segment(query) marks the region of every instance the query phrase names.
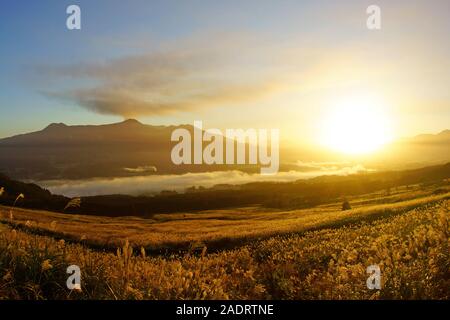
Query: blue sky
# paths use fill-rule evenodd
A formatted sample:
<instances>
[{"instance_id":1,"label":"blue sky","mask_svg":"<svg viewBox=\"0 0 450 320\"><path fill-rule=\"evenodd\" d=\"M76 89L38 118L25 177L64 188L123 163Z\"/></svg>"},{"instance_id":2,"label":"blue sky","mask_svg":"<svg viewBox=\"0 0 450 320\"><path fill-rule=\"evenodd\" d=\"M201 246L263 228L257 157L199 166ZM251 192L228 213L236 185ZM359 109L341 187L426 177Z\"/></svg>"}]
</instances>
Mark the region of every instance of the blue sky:
<instances>
[{"instance_id":1,"label":"blue sky","mask_svg":"<svg viewBox=\"0 0 450 320\"><path fill-rule=\"evenodd\" d=\"M113 76L128 76L135 82L136 74L120 71L135 57L144 62L149 52L161 51L176 55L182 52L192 53L194 60L207 55L209 45L218 46L211 59L217 54L229 68L206 64L202 74L188 70L196 82L213 80L224 84L226 95L215 87L209 88L213 103L198 100L184 78L175 77L174 82L182 82L178 87L168 89L164 83L148 89L160 97L162 89L177 93L174 110L168 113L144 112L135 116L145 122L158 124L191 123L195 119L205 119L215 126L264 126L274 122L275 109L279 111L276 124L287 128L291 134L313 135L312 110L326 110L318 96L333 98L338 86L330 89L332 80L344 77L342 82L349 83L347 90L377 90L395 106L392 117L399 121L406 112L397 135L444 130L449 119L448 68L449 1L396 1L395 5L388 1L378 1L382 9L383 29L377 33L369 33L365 27L365 8L374 1L129 1L20 1L4 0L0 14L0 88L0 137L41 129L51 122L62 122L73 124L114 122L126 117L119 112L93 107L73 92L65 93L73 87L99 86L103 91L122 85L117 79L111 83L103 74L75 76L73 70L82 65L96 67L104 65L115 72ZM80 5L82 14L82 30L70 31L66 29L66 7L71 4ZM256 86L250 81L267 74L274 75L270 69L285 70L293 70L288 80L276 80L283 83L265 82ZM54 78L43 76L37 70L70 66L70 74ZM193 102L178 109L183 88L189 91ZM236 86L240 89L250 87L255 96L243 96L229 91ZM398 88L388 87L385 79L405 80L405 86ZM289 122L293 115L304 122L305 131L295 132L298 123ZM237 38L235 47L222 47L222 34L226 40ZM276 87L276 94L268 96L260 95L268 87ZM398 93L414 93L413 105ZM359 81L365 69L371 76L354 86L355 78ZM127 94L136 93L134 86L124 82ZM286 65L279 62L287 56L296 61ZM236 75L237 82L231 81L228 73ZM371 69L366 67L367 60L376 66ZM375 75L378 70L388 70L382 75ZM236 114L249 120L236 120ZM165 97L164 105L174 97ZM299 89L291 91L297 81ZM420 66L411 73L411 66ZM143 94L141 84L137 94Z\"/></svg>"}]
</instances>

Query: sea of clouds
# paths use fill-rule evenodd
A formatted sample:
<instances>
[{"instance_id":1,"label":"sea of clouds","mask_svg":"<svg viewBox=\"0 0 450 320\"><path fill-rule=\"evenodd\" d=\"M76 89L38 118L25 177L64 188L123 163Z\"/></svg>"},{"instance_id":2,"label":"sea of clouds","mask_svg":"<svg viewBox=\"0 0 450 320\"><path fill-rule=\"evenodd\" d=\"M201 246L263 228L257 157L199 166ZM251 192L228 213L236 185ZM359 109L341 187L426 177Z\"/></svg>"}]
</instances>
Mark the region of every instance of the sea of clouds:
<instances>
[{"instance_id":1,"label":"sea of clouds","mask_svg":"<svg viewBox=\"0 0 450 320\"><path fill-rule=\"evenodd\" d=\"M178 175L152 175L129 177L105 178L99 178L84 180L61 180L41 181L39 184L55 194L61 194L69 197L114 194L119 194L138 195L155 193L164 190L170 190L179 192L183 192L187 187L196 186L210 187L220 184L231 184L236 185L254 182L270 181L275 182L286 182L317 177L323 175L346 175L361 172L370 171L361 165L353 165L344 167L332 166L325 166L320 169L306 172L298 171L293 171L279 172L273 175L269 175L251 174L239 171L220 171L197 173L189 173Z\"/></svg>"}]
</instances>

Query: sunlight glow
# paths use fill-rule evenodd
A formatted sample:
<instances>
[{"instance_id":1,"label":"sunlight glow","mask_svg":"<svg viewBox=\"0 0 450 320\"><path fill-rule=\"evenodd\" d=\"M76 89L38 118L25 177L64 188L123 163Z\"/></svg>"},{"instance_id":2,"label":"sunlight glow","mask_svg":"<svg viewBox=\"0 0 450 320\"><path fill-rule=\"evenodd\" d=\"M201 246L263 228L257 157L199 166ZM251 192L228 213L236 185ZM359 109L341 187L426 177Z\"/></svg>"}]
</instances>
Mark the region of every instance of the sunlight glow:
<instances>
[{"instance_id":1,"label":"sunlight glow","mask_svg":"<svg viewBox=\"0 0 450 320\"><path fill-rule=\"evenodd\" d=\"M362 96L352 96L333 103L333 108L329 114L324 117L322 142L327 147L337 151L349 154L366 154L378 150L385 144L391 140L390 117L387 116L385 104L375 97L366 95Z\"/></svg>"}]
</instances>

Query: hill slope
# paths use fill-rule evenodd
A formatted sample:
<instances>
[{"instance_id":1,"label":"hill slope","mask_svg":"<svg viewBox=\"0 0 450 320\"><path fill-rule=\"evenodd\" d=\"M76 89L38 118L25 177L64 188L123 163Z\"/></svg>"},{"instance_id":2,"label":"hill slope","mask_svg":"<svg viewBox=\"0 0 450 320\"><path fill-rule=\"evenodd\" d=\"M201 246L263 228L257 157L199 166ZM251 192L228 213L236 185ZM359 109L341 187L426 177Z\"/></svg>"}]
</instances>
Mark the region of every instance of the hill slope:
<instances>
[{"instance_id":1,"label":"hill slope","mask_svg":"<svg viewBox=\"0 0 450 320\"><path fill-rule=\"evenodd\" d=\"M81 207L66 211L73 213L80 213L104 216L151 216L156 213L165 213L220 209L257 205L262 207L274 209L292 209L307 208L334 201L340 201L344 198L377 191L389 193L391 188L416 184L434 184L446 188L450 174L450 163L444 165L427 167L419 169L399 171L389 171L366 174L357 174L346 176L324 176L311 179L283 183L263 182L240 185L233 185L200 189L190 189L185 193L173 193L163 192L154 196L142 196L112 195L83 197ZM0 199L0 204L12 205L18 194L22 193L26 196L16 205L28 208L49 210L61 212L69 200L67 197L54 195L34 184L28 184L10 179L4 175L0 175L0 187L4 187L6 192Z\"/></svg>"}]
</instances>

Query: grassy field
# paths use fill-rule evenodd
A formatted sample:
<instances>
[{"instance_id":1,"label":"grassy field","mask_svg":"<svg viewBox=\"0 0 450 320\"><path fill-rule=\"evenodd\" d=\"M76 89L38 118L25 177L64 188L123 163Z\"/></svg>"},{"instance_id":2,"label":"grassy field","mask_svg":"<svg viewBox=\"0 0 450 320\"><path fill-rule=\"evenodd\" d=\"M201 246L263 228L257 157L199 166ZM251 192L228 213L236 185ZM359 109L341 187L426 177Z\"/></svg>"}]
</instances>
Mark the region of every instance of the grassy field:
<instances>
[{"instance_id":1,"label":"grassy field","mask_svg":"<svg viewBox=\"0 0 450 320\"><path fill-rule=\"evenodd\" d=\"M417 187L399 188L387 195L383 192L369 194L349 199L353 210L341 211L342 202L331 203L307 209L283 211L277 211L253 207L198 212L155 215L151 220L135 217L120 217L116 218L65 214L5 207L0 207L0 222L6 223L17 229L24 229L36 234L46 235L86 245L95 248L114 250L128 240L133 246L144 247L148 252L160 253L206 247L211 251L231 248L281 234L298 233L329 227L335 227L362 220L368 220L409 210L423 204L449 198L450 194L444 187L444 194L433 195L433 187L426 189Z\"/></svg>"},{"instance_id":2,"label":"grassy field","mask_svg":"<svg viewBox=\"0 0 450 320\"><path fill-rule=\"evenodd\" d=\"M78 244L68 244L63 241L2 227L0 238L0 298L7 299L228 299L419 299L427 298L440 299L450 299L449 248L449 224L448 201L442 200L431 204L425 204L399 215L338 228L307 232L303 235L290 235L274 237L232 250L209 254L205 251L197 255L147 257L145 251L133 248L127 243L115 253L99 252ZM65 269L72 264L78 264L82 271L82 291L70 291L64 287L66 276ZM382 289L373 291L366 288L366 266L377 263L382 271Z\"/></svg>"},{"instance_id":3,"label":"grassy field","mask_svg":"<svg viewBox=\"0 0 450 320\"><path fill-rule=\"evenodd\" d=\"M333 203L305 210L279 211L263 211L257 207L210 212L160 215L151 220L132 218L101 218L90 216L73 216L48 212L17 209L3 207L0 228L0 299L425 299L450 299L449 220L448 206L450 193L440 190L439 195L431 188L399 189L389 194L375 193L349 199L354 209L342 212L340 203ZM67 277L66 268L73 264L80 266L82 273L82 289L69 291L65 285ZM366 267L374 264L378 265L382 272L382 290L369 290L366 285ZM201 251L167 252L163 255L151 254L170 246L180 249L186 247L201 247ZM228 250L219 250L224 246L234 247Z\"/></svg>"}]
</instances>

